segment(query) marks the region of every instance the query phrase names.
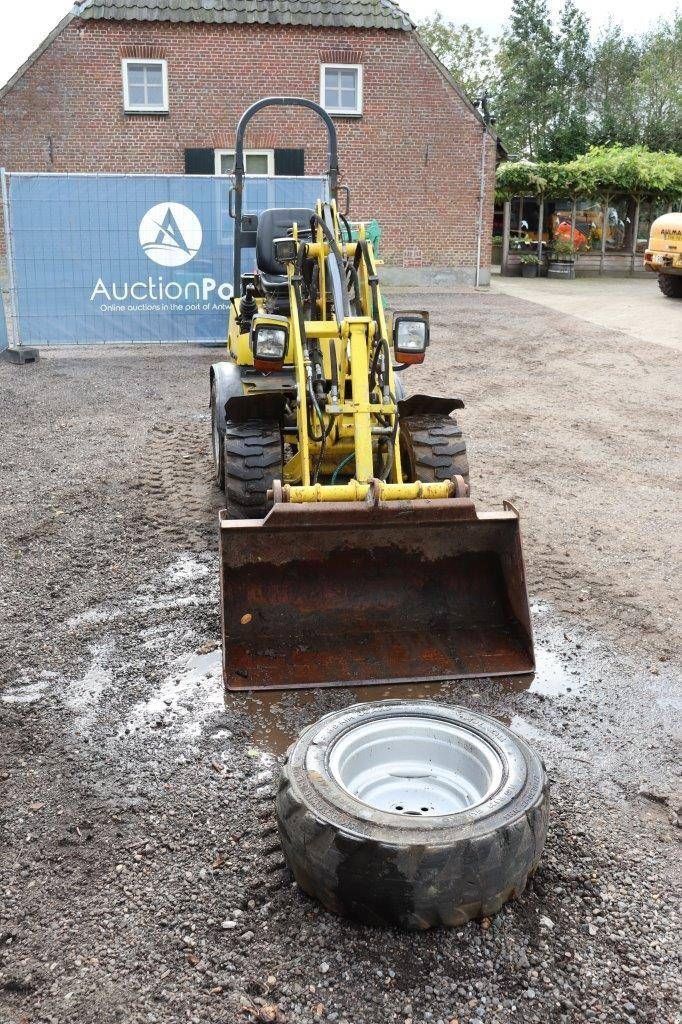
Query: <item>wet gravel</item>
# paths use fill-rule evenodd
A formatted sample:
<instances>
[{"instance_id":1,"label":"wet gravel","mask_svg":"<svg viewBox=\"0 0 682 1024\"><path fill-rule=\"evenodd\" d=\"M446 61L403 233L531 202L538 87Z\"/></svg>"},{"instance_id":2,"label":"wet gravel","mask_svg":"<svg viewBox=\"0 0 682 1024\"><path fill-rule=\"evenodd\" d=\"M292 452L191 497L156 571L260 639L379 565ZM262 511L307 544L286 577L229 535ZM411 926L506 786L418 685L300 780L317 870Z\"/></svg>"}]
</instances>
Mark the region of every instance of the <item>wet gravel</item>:
<instances>
[{"instance_id":1,"label":"wet gravel","mask_svg":"<svg viewBox=\"0 0 682 1024\"><path fill-rule=\"evenodd\" d=\"M194 348L55 350L29 368L0 364L0 836L0 1022L267 1022L360 1024L482 1022L673 1022L679 1020L679 575L679 495L673 458L680 386L674 354L504 296L465 293L420 296L433 311L434 339L426 366L411 377L410 388L460 393L468 404L461 418L471 442L475 497L487 508L509 496L520 506L540 666L532 688L517 690L487 680L400 691L490 712L524 735L543 753L552 783L552 817L545 855L526 892L494 917L456 929L411 934L371 929L330 916L295 888L282 860L273 819L272 789L279 759L295 731L327 710L387 693L369 690L228 697L221 696L215 515L219 502L208 457L207 368L218 352Z\"/></svg>"}]
</instances>

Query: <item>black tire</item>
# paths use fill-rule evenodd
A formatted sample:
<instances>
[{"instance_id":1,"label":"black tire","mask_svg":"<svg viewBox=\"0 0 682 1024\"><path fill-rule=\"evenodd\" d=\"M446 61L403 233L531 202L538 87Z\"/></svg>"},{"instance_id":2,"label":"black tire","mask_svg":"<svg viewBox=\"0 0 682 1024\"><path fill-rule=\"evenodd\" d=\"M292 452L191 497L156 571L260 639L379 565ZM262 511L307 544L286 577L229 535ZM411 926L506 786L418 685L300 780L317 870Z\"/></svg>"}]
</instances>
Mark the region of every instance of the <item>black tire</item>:
<instances>
[{"instance_id":1,"label":"black tire","mask_svg":"<svg viewBox=\"0 0 682 1024\"><path fill-rule=\"evenodd\" d=\"M409 481L436 482L453 479L456 474L464 478L465 483L469 486L469 464L462 432L455 419L443 414L421 414L400 418L401 456L403 471Z\"/></svg>"},{"instance_id":2,"label":"black tire","mask_svg":"<svg viewBox=\"0 0 682 1024\"><path fill-rule=\"evenodd\" d=\"M267 491L272 489L274 480L281 479L283 474L281 433L277 421L253 420L237 423L227 420L223 439L224 483L227 510L231 518L263 518L273 505L267 498Z\"/></svg>"},{"instance_id":3,"label":"black tire","mask_svg":"<svg viewBox=\"0 0 682 1024\"><path fill-rule=\"evenodd\" d=\"M211 431L212 449L215 478L217 485L224 490L225 483L224 476L224 434L219 422L217 407L216 381L212 379L211 386L210 400L211 414Z\"/></svg>"},{"instance_id":4,"label":"black tire","mask_svg":"<svg viewBox=\"0 0 682 1024\"><path fill-rule=\"evenodd\" d=\"M661 291L666 297L675 298L682 298L682 275L679 276L660 272L658 274L658 284Z\"/></svg>"},{"instance_id":5,"label":"black tire","mask_svg":"<svg viewBox=\"0 0 682 1024\"><path fill-rule=\"evenodd\" d=\"M545 842L549 810L549 787L542 759L522 740L494 720L460 708L450 708L424 701L387 701L353 706L326 716L306 729L290 748L281 775L276 804L277 819L285 858L300 888L335 913L373 924L423 929L438 925L457 926L468 920L496 913L508 899L521 894L539 861ZM393 715L422 715L461 728L478 743L488 744L502 760L503 773L488 797L460 812L414 817L415 811L389 812L363 802L339 783L329 765L333 745L358 725L375 724Z\"/></svg>"}]
</instances>

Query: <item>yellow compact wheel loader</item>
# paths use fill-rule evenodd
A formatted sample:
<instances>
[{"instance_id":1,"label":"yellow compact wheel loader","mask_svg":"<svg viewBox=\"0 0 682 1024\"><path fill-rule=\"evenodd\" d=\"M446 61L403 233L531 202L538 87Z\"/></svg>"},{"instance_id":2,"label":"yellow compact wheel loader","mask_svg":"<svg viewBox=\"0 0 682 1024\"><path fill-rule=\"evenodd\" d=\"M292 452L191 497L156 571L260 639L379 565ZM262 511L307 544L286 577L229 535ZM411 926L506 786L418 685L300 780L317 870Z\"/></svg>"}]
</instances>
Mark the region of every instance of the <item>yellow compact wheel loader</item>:
<instances>
[{"instance_id":1,"label":"yellow compact wheel loader","mask_svg":"<svg viewBox=\"0 0 682 1024\"><path fill-rule=\"evenodd\" d=\"M656 219L651 226L649 243L644 255L644 265L646 270L657 273L659 288L664 295L671 298L682 298L682 213L670 212Z\"/></svg>"},{"instance_id":2,"label":"yellow compact wheel loader","mask_svg":"<svg viewBox=\"0 0 682 1024\"><path fill-rule=\"evenodd\" d=\"M417 394L406 398L400 374L426 357L429 344L429 315L419 310L396 312L389 329L380 290L373 248L360 225L354 233L340 210L336 131L329 114L310 99L275 97L256 102L244 113L237 128L230 211L234 218L234 284L227 358L211 367L212 432L216 479L225 492L225 508L220 514L220 534L224 680L229 689L261 689L403 682L533 673L534 654L517 513L509 503L498 513L478 513L469 496L468 465L461 431L451 414L463 405L461 399ZM310 108L321 118L328 132L328 193L311 208L273 208L256 215L243 213L245 131L254 114L271 105ZM242 273L242 252L255 249L256 270Z\"/></svg>"}]
</instances>

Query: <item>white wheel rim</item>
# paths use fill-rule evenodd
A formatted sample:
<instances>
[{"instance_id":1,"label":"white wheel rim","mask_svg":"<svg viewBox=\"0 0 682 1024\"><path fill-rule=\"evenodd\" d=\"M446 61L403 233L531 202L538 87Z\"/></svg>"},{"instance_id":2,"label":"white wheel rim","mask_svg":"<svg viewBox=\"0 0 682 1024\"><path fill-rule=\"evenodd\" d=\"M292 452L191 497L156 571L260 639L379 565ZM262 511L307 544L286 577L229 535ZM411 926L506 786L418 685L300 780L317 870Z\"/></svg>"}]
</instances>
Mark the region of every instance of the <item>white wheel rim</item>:
<instances>
[{"instance_id":1,"label":"white wheel rim","mask_svg":"<svg viewBox=\"0 0 682 1024\"><path fill-rule=\"evenodd\" d=\"M435 716L396 715L360 724L347 730L333 744L329 752L328 770L339 786L366 806L383 812L411 818L450 815L470 810L489 799L502 785L505 775L503 762L495 747L480 735L462 724L456 724Z\"/></svg>"}]
</instances>

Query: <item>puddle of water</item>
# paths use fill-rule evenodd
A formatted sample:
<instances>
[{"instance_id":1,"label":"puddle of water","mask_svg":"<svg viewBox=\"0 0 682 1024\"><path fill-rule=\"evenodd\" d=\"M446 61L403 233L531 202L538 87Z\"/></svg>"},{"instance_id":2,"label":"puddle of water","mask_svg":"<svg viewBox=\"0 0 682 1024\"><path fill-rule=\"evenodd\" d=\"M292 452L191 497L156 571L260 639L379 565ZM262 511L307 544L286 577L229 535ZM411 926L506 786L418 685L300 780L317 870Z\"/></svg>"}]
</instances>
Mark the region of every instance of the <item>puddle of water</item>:
<instances>
[{"instance_id":1,"label":"puddle of water","mask_svg":"<svg viewBox=\"0 0 682 1024\"><path fill-rule=\"evenodd\" d=\"M518 715L513 715L509 720L503 717L499 719L512 730L527 739L533 741L546 741L551 738L551 735L528 721L522 716Z\"/></svg>"},{"instance_id":2,"label":"puddle of water","mask_svg":"<svg viewBox=\"0 0 682 1024\"><path fill-rule=\"evenodd\" d=\"M167 582L173 586L179 586L196 581L207 576L209 572L208 566L204 564L197 559L187 554L183 554L167 568L165 574Z\"/></svg>"},{"instance_id":3,"label":"puddle of water","mask_svg":"<svg viewBox=\"0 0 682 1024\"><path fill-rule=\"evenodd\" d=\"M304 716L305 720L312 722L324 712L321 708L317 715L312 707L325 691L313 690L294 691L263 691L239 698L239 707L254 723L250 739L260 747L274 755L283 755L304 726L292 724L290 720L300 721L302 709L311 708L311 713ZM348 703L371 702L389 699L426 700L436 701L452 695L452 685L445 682L432 683L404 684L397 686L364 686L345 688L340 692L353 695ZM235 694L229 694L226 699L228 703Z\"/></svg>"},{"instance_id":4,"label":"puddle of water","mask_svg":"<svg viewBox=\"0 0 682 1024\"><path fill-rule=\"evenodd\" d=\"M76 713L76 727L82 730L91 725L97 713L105 687L113 682L113 674L108 664L114 643L90 646L92 658L91 664L82 678L63 682L63 701L69 709Z\"/></svg>"},{"instance_id":5,"label":"puddle of water","mask_svg":"<svg viewBox=\"0 0 682 1024\"><path fill-rule=\"evenodd\" d=\"M222 680L222 657L220 648L205 654L187 654L173 661L173 670L163 681L152 697L135 705L120 732L133 731L141 727L151 726L163 716L172 715L186 736L200 735L204 719L217 710L225 709L225 699Z\"/></svg>"},{"instance_id":6,"label":"puddle of water","mask_svg":"<svg viewBox=\"0 0 682 1024\"><path fill-rule=\"evenodd\" d=\"M250 738L263 749L277 755L283 755L299 733L301 726L292 723L312 721L324 712L322 707L316 715L314 706L320 691L302 690L298 691L266 691L238 697L239 707L254 723ZM580 677L572 674L575 670L572 662L566 663L556 651L546 648L536 647L536 678L529 675L499 679L497 683L514 692L528 691L550 697L562 696L579 689ZM352 694L352 702L369 702L393 699L437 701L453 697L453 683L446 682L403 684L396 686L362 686L344 689L344 694ZM518 731L524 734L524 720L518 716ZM476 680L469 680L473 693L477 684ZM228 703L235 695L230 693L226 699ZM301 714L308 707L310 712Z\"/></svg>"},{"instance_id":7,"label":"puddle of water","mask_svg":"<svg viewBox=\"0 0 682 1024\"><path fill-rule=\"evenodd\" d=\"M91 608L68 619L66 624L69 629L77 629L81 626L106 622L120 616L121 612L117 609L107 610L100 608Z\"/></svg>"},{"instance_id":8,"label":"puddle of water","mask_svg":"<svg viewBox=\"0 0 682 1024\"><path fill-rule=\"evenodd\" d=\"M452 684L445 682L404 684L388 686L364 686L351 688L351 692L359 702L402 699L411 700L432 700L436 701L447 695L452 697ZM471 681L474 686L475 681Z\"/></svg>"},{"instance_id":9,"label":"puddle of water","mask_svg":"<svg viewBox=\"0 0 682 1024\"><path fill-rule=\"evenodd\" d=\"M576 671L575 662L568 663L554 650L540 647L536 647L536 672L535 677L529 688L530 692L550 696L562 696L581 687L581 674L572 674Z\"/></svg>"},{"instance_id":10,"label":"puddle of water","mask_svg":"<svg viewBox=\"0 0 682 1024\"><path fill-rule=\"evenodd\" d=\"M30 678L27 672L16 682L7 687L0 695L0 701L10 704L33 704L43 697L51 689L63 704L75 714L75 727L82 729L90 726L99 707L104 689L114 678L108 663L113 647L113 642L102 645L90 645L91 663L83 676L78 679L69 679L52 671L42 671L37 678Z\"/></svg>"},{"instance_id":11,"label":"puddle of water","mask_svg":"<svg viewBox=\"0 0 682 1024\"><path fill-rule=\"evenodd\" d=\"M24 674L20 679L3 690L0 696L1 701L8 704L31 704L40 700L58 677L56 672L41 672L39 679L30 679Z\"/></svg>"},{"instance_id":12,"label":"puddle of water","mask_svg":"<svg viewBox=\"0 0 682 1024\"><path fill-rule=\"evenodd\" d=\"M206 655L188 654L174 660L168 674L154 694L134 707L122 729L129 732L142 727L149 728L160 722L180 729L187 738L200 736L206 719L217 710L226 708L244 716L249 723L251 740L262 751L275 755L283 755L300 731L301 723L312 722L328 709L323 690L303 690L224 693L222 681L221 649L217 648ZM537 669L535 678L528 676L499 679L498 684L517 692L527 690L550 697L562 696L579 687L581 678L575 674L575 662L565 658L572 649L562 630L552 629L549 639L552 646L536 646ZM435 682L381 686L361 686L342 689L344 703L381 701L387 699L423 700L436 701L453 698L453 683ZM167 571L169 577L183 582L209 573L206 566L187 555L178 559ZM155 626L141 632L142 647L150 654L160 653L167 644L166 627ZM154 601L147 593L138 595L137 601L149 607L158 607L169 599L202 603L210 598L198 598L196 593L184 599L163 594ZM538 600L533 605L534 615L544 616L552 610L547 602ZM478 683L472 679L468 685L473 694Z\"/></svg>"},{"instance_id":13,"label":"puddle of water","mask_svg":"<svg viewBox=\"0 0 682 1024\"><path fill-rule=\"evenodd\" d=\"M101 702L103 691L113 681L113 674L108 665L113 647L113 642L101 645L90 645L91 662L82 678L70 679L52 671L44 671L36 678L29 678L28 673L3 691L0 698L4 703L15 704L31 704L39 700L51 689L64 706L74 713L74 726L81 730L89 728L94 720Z\"/></svg>"},{"instance_id":14,"label":"puddle of water","mask_svg":"<svg viewBox=\"0 0 682 1024\"><path fill-rule=\"evenodd\" d=\"M549 697L563 696L573 691L577 691L581 685L581 679L579 675L572 675L571 665L565 662L556 651L536 645L535 651L536 667L535 675L523 675L512 677L505 677L499 681L507 689L515 693L527 691Z\"/></svg>"},{"instance_id":15,"label":"puddle of water","mask_svg":"<svg viewBox=\"0 0 682 1024\"><path fill-rule=\"evenodd\" d=\"M201 596L194 594L180 596L170 594L159 597L146 597L140 594L131 601L132 606L143 613L160 610L170 610L191 607L199 607L203 605L215 605L215 598L211 595Z\"/></svg>"},{"instance_id":16,"label":"puddle of water","mask_svg":"<svg viewBox=\"0 0 682 1024\"><path fill-rule=\"evenodd\" d=\"M129 603L132 608L144 614L153 611L178 609L215 604L215 596L212 592L210 575L211 565L188 553L183 553L160 574L161 586L151 583L140 585Z\"/></svg>"},{"instance_id":17,"label":"puddle of water","mask_svg":"<svg viewBox=\"0 0 682 1024\"><path fill-rule=\"evenodd\" d=\"M298 734L299 729L287 724L284 718L285 711L294 712L313 705L318 694L314 689L299 692L283 691L264 691L239 699L239 707L254 723L249 737L259 748L275 755L283 755ZM229 702L234 695L228 694L225 702Z\"/></svg>"}]
</instances>

